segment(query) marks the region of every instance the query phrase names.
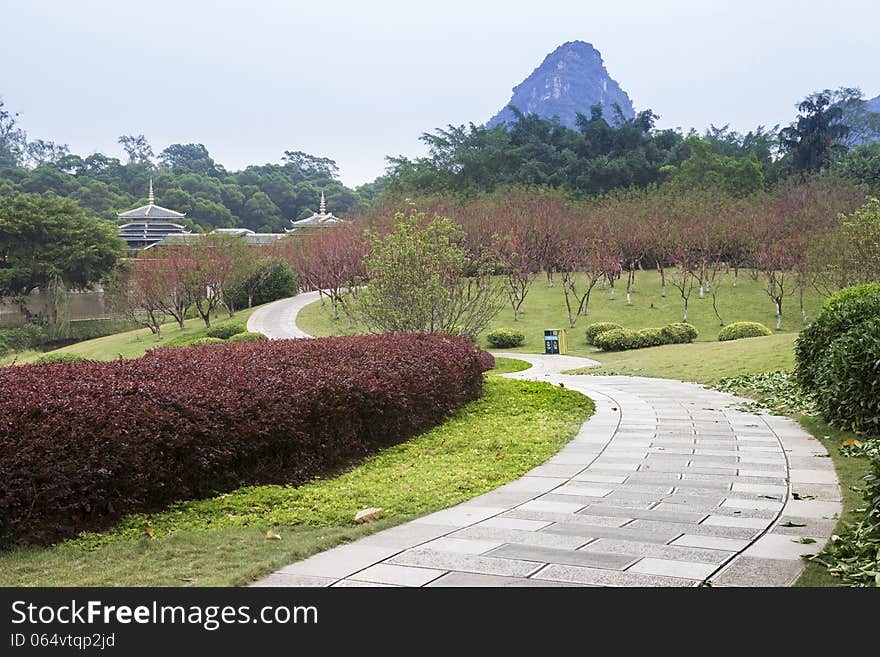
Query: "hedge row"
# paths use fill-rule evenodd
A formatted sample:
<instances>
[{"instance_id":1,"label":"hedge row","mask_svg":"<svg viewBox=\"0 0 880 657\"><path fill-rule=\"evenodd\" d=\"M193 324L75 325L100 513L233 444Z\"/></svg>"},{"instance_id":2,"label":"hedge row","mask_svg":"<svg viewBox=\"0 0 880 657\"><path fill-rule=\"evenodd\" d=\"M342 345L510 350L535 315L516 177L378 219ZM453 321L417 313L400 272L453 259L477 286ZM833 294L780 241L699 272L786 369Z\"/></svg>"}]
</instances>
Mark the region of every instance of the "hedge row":
<instances>
[{"instance_id":1,"label":"hedge row","mask_svg":"<svg viewBox=\"0 0 880 657\"><path fill-rule=\"evenodd\" d=\"M450 336L401 334L299 340L265 341L158 350L138 359L106 363L82 362L0 368L0 534L5 542L44 543L105 527L124 513L155 511L177 500L205 497L247 484L300 483L432 427L457 408L479 396L483 381L480 356L470 340Z\"/></svg>"},{"instance_id":2,"label":"hedge row","mask_svg":"<svg viewBox=\"0 0 880 657\"><path fill-rule=\"evenodd\" d=\"M638 331L621 327L610 323L597 323L587 327L587 340L603 351L618 351L643 348L675 343L689 343L696 339L698 331L693 325L685 323L674 323L661 328L647 328Z\"/></svg>"}]
</instances>

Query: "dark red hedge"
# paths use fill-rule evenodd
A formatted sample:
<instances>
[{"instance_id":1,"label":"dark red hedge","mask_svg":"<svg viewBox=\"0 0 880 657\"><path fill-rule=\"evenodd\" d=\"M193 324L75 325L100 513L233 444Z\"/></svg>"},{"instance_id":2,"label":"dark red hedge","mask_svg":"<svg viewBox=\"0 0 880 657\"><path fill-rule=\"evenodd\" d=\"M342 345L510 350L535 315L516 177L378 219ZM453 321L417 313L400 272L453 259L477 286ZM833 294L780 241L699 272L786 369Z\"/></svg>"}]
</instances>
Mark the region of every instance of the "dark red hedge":
<instances>
[{"instance_id":1,"label":"dark red hedge","mask_svg":"<svg viewBox=\"0 0 880 657\"><path fill-rule=\"evenodd\" d=\"M139 359L104 363L85 362L0 368L0 541L41 544L103 527L124 513L157 510L174 501L204 497L246 484L302 482L426 430L482 392L481 359L470 340L442 335L389 335L225 344L155 351Z\"/></svg>"}]
</instances>

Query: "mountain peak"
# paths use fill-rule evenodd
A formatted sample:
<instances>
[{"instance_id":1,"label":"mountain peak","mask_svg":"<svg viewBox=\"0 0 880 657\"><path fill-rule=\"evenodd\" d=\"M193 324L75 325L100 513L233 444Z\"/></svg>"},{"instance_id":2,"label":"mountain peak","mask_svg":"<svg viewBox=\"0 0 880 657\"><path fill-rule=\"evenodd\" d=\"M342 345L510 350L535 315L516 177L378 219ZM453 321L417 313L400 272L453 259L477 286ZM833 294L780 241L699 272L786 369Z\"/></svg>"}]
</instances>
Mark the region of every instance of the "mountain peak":
<instances>
[{"instance_id":1,"label":"mountain peak","mask_svg":"<svg viewBox=\"0 0 880 657\"><path fill-rule=\"evenodd\" d=\"M542 63L522 82L513 88L512 99L486 125L491 127L502 122L512 122L516 116L508 107L513 106L526 114L533 113L548 119L557 115L563 125L575 128L577 112L590 116L590 107L597 103L602 105L605 119L612 123L617 115L613 105L618 104L625 118L632 118L635 113L631 100L606 70L601 54L591 43L580 41L570 41L561 45L545 57Z\"/></svg>"}]
</instances>

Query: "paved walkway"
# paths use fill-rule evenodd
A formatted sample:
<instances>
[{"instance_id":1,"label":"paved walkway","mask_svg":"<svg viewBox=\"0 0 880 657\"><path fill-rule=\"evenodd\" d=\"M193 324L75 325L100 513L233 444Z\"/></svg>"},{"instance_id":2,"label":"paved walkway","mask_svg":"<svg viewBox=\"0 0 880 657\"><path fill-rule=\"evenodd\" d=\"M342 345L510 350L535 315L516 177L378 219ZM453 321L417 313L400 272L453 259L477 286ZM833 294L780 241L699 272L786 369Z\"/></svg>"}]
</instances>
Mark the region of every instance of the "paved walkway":
<instances>
[{"instance_id":1,"label":"paved walkway","mask_svg":"<svg viewBox=\"0 0 880 657\"><path fill-rule=\"evenodd\" d=\"M296 324L296 316L303 307L319 299L319 295L316 291L303 293L289 298L279 300L265 306L252 313L247 323L248 331L262 333L271 339L296 338L312 337L299 329Z\"/></svg>"},{"instance_id":2,"label":"paved walkway","mask_svg":"<svg viewBox=\"0 0 880 657\"><path fill-rule=\"evenodd\" d=\"M804 568L799 555L819 550L829 536L841 510L840 493L832 463L821 444L787 418L749 413L734 408L737 398L689 383L649 378L564 375L561 371L593 362L571 357L513 354L534 366L509 377L561 383L596 400L597 412L559 453L518 480L469 501L291 564L254 584L260 586L695 586L708 582L715 586L790 586Z\"/></svg>"}]
</instances>

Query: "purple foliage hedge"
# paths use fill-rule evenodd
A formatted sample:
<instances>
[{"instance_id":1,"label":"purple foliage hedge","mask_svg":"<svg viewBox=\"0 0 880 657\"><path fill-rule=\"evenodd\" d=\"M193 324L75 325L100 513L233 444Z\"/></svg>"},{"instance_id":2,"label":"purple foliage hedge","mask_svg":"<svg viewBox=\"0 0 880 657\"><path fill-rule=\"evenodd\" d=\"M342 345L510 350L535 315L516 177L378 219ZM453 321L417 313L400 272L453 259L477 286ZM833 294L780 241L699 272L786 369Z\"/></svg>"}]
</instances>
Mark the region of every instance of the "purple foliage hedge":
<instances>
[{"instance_id":1,"label":"purple foliage hedge","mask_svg":"<svg viewBox=\"0 0 880 657\"><path fill-rule=\"evenodd\" d=\"M481 358L469 339L438 335L398 334L229 344L155 351L141 358L107 363L85 362L0 368L0 542L43 543L104 527L124 513L156 510L176 500L199 498L250 483L299 483L358 459L379 448L406 439L439 423L447 415L480 395L482 389Z\"/></svg>"}]
</instances>

